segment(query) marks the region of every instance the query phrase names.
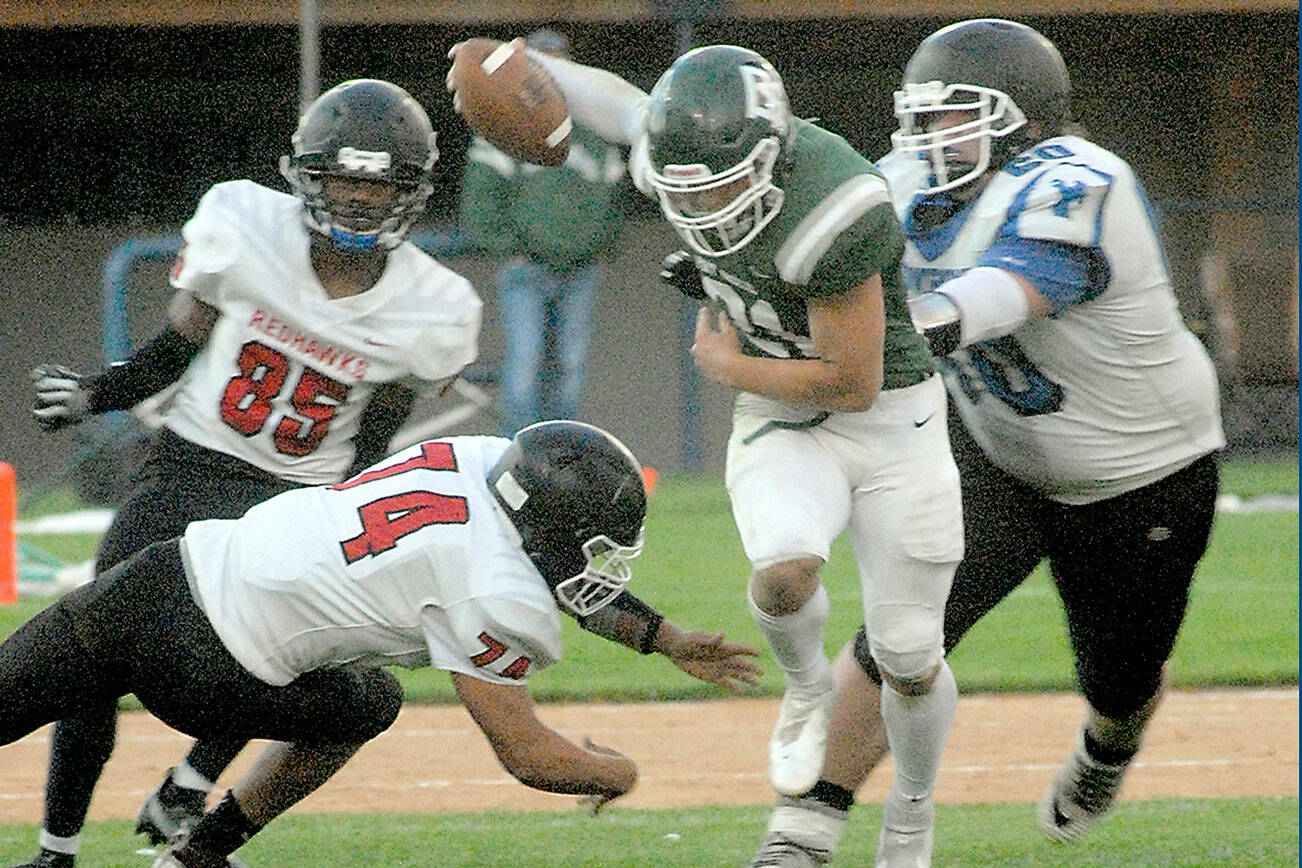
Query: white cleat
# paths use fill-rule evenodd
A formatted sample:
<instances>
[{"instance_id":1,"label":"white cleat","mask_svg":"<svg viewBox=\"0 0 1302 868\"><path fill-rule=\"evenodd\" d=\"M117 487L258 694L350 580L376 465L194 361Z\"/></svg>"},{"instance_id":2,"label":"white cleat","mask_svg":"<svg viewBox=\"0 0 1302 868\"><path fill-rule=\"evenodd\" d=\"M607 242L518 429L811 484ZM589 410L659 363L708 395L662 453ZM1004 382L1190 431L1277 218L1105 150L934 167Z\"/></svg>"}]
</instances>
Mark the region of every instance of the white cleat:
<instances>
[{"instance_id":1,"label":"white cleat","mask_svg":"<svg viewBox=\"0 0 1302 868\"><path fill-rule=\"evenodd\" d=\"M768 833L759 850L749 863L748 868L819 868L830 860L830 853L798 843L778 833Z\"/></svg>"},{"instance_id":2,"label":"white cleat","mask_svg":"<svg viewBox=\"0 0 1302 868\"><path fill-rule=\"evenodd\" d=\"M930 868L934 834L933 828L910 832L902 832L883 827L879 839L874 868Z\"/></svg>"},{"instance_id":3,"label":"white cleat","mask_svg":"<svg viewBox=\"0 0 1302 868\"><path fill-rule=\"evenodd\" d=\"M769 775L772 786L780 795L795 796L805 793L817 783L822 771L830 715L835 698L835 684L830 675L813 689L788 686L784 695L775 727L769 743Z\"/></svg>"}]
</instances>

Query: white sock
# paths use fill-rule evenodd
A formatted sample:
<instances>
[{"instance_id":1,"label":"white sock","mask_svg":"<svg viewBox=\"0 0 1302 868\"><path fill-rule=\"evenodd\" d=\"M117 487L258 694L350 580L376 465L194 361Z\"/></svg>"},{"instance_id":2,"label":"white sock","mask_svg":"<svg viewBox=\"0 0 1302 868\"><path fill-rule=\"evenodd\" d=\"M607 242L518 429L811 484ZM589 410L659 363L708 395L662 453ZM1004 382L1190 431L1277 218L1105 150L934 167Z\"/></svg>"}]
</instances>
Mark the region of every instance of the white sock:
<instances>
[{"instance_id":1,"label":"white sock","mask_svg":"<svg viewBox=\"0 0 1302 868\"><path fill-rule=\"evenodd\" d=\"M41 848L50 851L75 855L79 852L80 834L67 837L61 837L55 836L42 828L38 836L38 843Z\"/></svg>"},{"instance_id":2,"label":"white sock","mask_svg":"<svg viewBox=\"0 0 1302 868\"><path fill-rule=\"evenodd\" d=\"M831 667L824 650L824 630L831 605L826 591L821 584L809 600L797 611L788 615L772 616L760 610L749 593L747 597L750 614L769 644L779 665L785 672L787 686L810 687L831 681Z\"/></svg>"},{"instance_id":3,"label":"white sock","mask_svg":"<svg viewBox=\"0 0 1302 868\"><path fill-rule=\"evenodd\" d=\"M213 787L214 783L195 770L186 760L182 760L171 770L171 777L174 784L179 787L210 793Z\"/></svg>"},{"instance_id":4,"label":"white sock","mask_svg":"<svg viewBox=\"0 0 1302 868\"><path fill-rule=\"evenodd\" d=\"M766 832L779 834L786 839L808 849L819 851L830 855L835 851L845 827L848 813L809 798L781 796L770 818Z\"/></svg>"},{"instance_id":5,"label":"white sock","mask_svg":"<svg viewBox=\"0 0 1302 868\"><path fill-rule=\"evenodd\" d=\"M958 695L955 679L946 662L942 661L931 692L922 696L906 696L898 693L887 683L882 684L881 711L894 763L895 775L884 811L884 824L901 831L912 831L929 826L932 812L932 795L942 754L949 735Z\"/></svg>"}]
</instances>

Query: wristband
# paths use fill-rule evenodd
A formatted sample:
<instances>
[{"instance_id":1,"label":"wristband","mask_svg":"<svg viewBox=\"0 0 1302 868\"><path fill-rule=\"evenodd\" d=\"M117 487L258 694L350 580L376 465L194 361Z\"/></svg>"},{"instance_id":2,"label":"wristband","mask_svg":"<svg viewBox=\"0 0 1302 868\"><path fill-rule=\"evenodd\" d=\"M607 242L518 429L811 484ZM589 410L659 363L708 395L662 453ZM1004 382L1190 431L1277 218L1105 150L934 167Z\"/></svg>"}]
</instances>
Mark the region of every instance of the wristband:
<instances>
[{"instance_id":1,"label":"wristband","mask_svg":"<svg viewBox=\"0 0 1302 868\"><path fill-rule=\"evenodd\" d=\"M908 299L908 305L910 314L916 328L921 332L928 343L934 356L945 357L960 347L960 325L961 315L958 308L948 296L933 291Z\"/></svg>"},{"instance_id":2,"label":"wristband","mask_svg":"<svg viewBox=\"0 0 1302 868\"><path fill-rule=\"evenodd\" d=\"M664 620L664 616L656 610L628 591L623 591L608 606L622 614L638 618L644 621L646 625L644 631L636 648L642 655L650 654L655 651L654 644L660 626Z\"/></svg>"}]
</instances>

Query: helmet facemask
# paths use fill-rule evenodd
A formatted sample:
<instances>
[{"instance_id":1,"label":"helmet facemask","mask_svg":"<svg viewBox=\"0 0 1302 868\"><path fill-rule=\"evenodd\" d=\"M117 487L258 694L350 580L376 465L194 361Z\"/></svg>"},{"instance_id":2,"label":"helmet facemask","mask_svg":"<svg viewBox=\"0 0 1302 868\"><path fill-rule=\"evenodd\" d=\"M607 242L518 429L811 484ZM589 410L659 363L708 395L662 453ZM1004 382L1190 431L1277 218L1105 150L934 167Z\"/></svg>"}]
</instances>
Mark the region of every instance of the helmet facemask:
<instances>
[{"instance_id":1,"label":"helmet facemask","mask_svg":"<svg viewBox=\"0 0 1302 868\"><path fill-rule=\"evenodd\" d=\"M968 84L945 84L939 81L905 83L894 95L895 114L900 126L891 136L894 150L926 160L931 170L925 191L934 193L962 186L980 177L990 168L994 140L1003 138L1025 126L1027 118L1007 94L996 89ZM967 112L973 115L971 119L942 129L932 127L940 113ZM976 160L963 159L955 149L955 145L975 140L978 146Z\"/></svg>"},{"instance_id":2,"label":"helmet facemask","mask_svg":"<svg viewBox=\"0 0 1302 868\"><path fill-rule=\"evenodd\" d=\"M644 535L640 532L632 545L623 546L603 534L589 539L581 547L586 565L581 573L557 583L553 589L556 599L578 617L586 617L604 607L623 591L631 578L631 568L628 562L640 554L644 543Z\"/></svg>"},{"instance_id":3,"label":"helmet facemask","mask_svg":"<svg viewBox=\"0 0 1302 868\"><path fill-rule=\"evenodd\" d=\"M433 188L429 175L438 153L431 134L429 162L421 169L407 165L392 166L390 154L383 151L374 152L342 147L334 157L320 152L281 157L281 171L295 194L304 202L306 224L312 229L329 237L340 251L358 253L392 249L398 245L422 212ZM326 195L323 180L328 177L350 179L391 185L398 192L391 203L377 206L369 206L344 199L332 199Z\"/></svg>"},{"instance_id":4,"label":"helmet facemask","mask_svg":"<svg viewBox=\"0 0 1302 868\"><path fill-rule=\"evenodd\" d=\"M703 164L651 166L649 175L665 217L690 247L705 256L716 257L731 253L745 246L777 215L784 198L784 192L773 184L773 173L782 144L776 135L759 140L744 160L716 174ZM717 208L705 203L733 184L740 188L736 195Z\"/></svg>"}]
</instances>

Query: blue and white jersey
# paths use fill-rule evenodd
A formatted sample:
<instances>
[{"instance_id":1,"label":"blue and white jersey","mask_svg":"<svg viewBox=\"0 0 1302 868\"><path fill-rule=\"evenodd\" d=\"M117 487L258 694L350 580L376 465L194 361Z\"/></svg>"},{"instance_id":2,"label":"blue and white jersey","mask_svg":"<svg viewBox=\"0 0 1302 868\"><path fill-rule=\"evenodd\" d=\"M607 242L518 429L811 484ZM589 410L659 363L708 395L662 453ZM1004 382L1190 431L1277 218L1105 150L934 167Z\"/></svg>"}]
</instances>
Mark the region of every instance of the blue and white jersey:
<instances>
[{"instance_id":1,"label":"blue and white jersey","mask_svg":"<svg viewBox=\"0 0 1302 868\"><path fill-rule=\"evenodd\" d=\"M1049 304L1050 316L1022 324L1011 335L971 345L940 362L949 390L969 430L994 463L1057 501L1075 504L1093 502L1147 485L1224 445L1215 372L1204 347L1182 322L1158 234L1144 193L1131 168L1117 156L1077 136L1047 139L1009 162L974 200L964 206L946 201L947 194L920 195L926 164L896 152L881 160L907 240L902 270L910 295L928 291L976 266L996 267L1028 278ZM925 223L927 205L948 216Z\"/></svg>"}]
</instances>

